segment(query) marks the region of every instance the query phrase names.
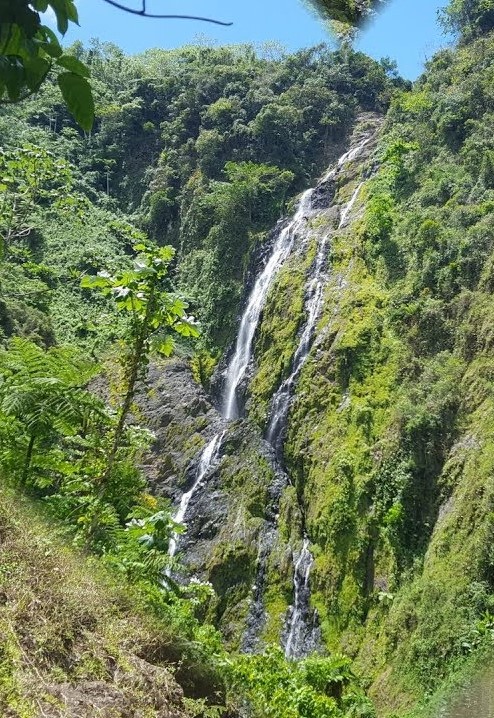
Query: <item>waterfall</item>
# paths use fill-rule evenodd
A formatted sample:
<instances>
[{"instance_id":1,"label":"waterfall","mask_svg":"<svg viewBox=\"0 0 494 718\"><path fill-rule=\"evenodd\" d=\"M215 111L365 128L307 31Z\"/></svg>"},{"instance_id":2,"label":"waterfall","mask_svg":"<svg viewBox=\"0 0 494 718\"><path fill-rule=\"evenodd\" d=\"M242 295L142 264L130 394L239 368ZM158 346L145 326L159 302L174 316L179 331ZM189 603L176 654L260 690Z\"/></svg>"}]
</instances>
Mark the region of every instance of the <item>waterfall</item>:
<instances>
[{"instance_id":1,"label":"waterfall","mask_svg":"<svg viewBox=\"0 0 494 718\"><path fill-rule=\"evenodd\" d=\"M272 250L267 262L256 281L250 295L240 323L234 353L227 367L222 404L222 418L229 421L239 417L237 390L251 361L253 340L269 290L275 276L290 254L297 234L306 224L311 211L310 200L313 190L309 189L302 195L293 218L286 225L281 227L273 244ZM175 522L180 523L184 521L190 501L209 471L212 464L217 460L225 431L221 434L216 434L203 451L199 461L195 480L190 490L183 495L174 518ZM179 538L176 533L170 541L169 554L172 559L176 552Z\"/></svg>"},{"instance_id":2,"label":"waterfall","mask_svg":"<svg viewBox=\"0 0 494 718\"><path fill-rule=\"evenodd\" d=\"M264 621L263 595L266 581L267 564L272 546L276 537L279 504L283 490L289 482L289 477L282 469L284 441L289 410L299 375L309 355L316 325L322 308L324 293L328 235L324 235L320 240L315 260L311 269L306 287L304 308L305 320L299 336L299 342L293 357L289 376L282 383L271 400L270 417L265 437L274 450L278 466L276 480L270 490L269 502L264 527L260 534L258 556L258 572L243 641L243 649L249 651L255 650L257 636ZM305 535L302 549L294 566L293 587L293 604L289 610L285 648L286 656L292 658L302 657L317 649L319 634L316 615L310 606L310 574L314 559L309 549L309 539ZM335 178L343 166L357 158L370 140L367 136L362 142L342 155L335 166L324 175L318 187ZM340 214L339 230L345 225L363 183L360 183ZM305 195L310 199L313 190Z\"/></svg>"},{"instance_id":3,"label":"waterfall","mask_svg":"<svg viewBox=\"0 0 494 718\"><path fill-rule=\"evenodd\" d=\"M341 214L338 229L340 229L344 227L355 202L359 193L363 183L360 183L354 191L350 200L344 208Z\"/></svg>"},{"instance_id":4,"label":"waterfall","mask_svg":"<svg viewBox=\"0 0 494 718\"><path fill-rule=\"evenodd\" d=\"M310 609L310 595L309 578L314 559L309 549L309 539L305 537L301 551L294 567L294 601L289 620L289 629L285 644L285 657L290 658L299 658L317 649L318 634L315 615Z\"/></svg>"},{"instance_id":5,"label":"waterfall","mask_svg":"<svg viewBox=\"0 0 494 718\"><path fill-rule=\"evenodd\" d=\"M306 320L301 332L299 342L292 361L292 368L290 374L280 385L271 402L271 416L266 434L267 441L273 446L279 464L283 459L283 448L288 415L292 399L299 375L309 355L316 325L323 304L328 234L321 238L306 290L305 309ZM285 655L289 658L297 658L308 654L317 648L318 640L318 632L316 617L310 606L310 593L309 580L313 559L309 549L309 540L305 536L302 549L294 567L293 584L293 602L288 619L288 634L285 644ZM290 481L287 475L285 485Z\"/></svg>"},{"instance_id":6,"label":"waterfall","mask_svg":"<svg viewBox=\"0 0 494 718\"><path fill-rule=\"evenodd\" d=\"M303 194L300 200L295 214L289 224L282 228L274 242L271 254L264 268L256 281L241 319L234 352L227 369L224 387L224 394L222 412L223 417L227 420L237 419L240 415L237 396L237 391L252 358L252 347L255 334L266 299L274 278L290 254L297 232L305 226L310 210L310 201L313 190L309 189Z\"/></svg>"},{"instance_id":7,"label":"waterfall","mask_svg":"<svg viewBox=\"0 0 494 718\"><path fill-rule=\"evenodd\" d=\"M283 440L283 435L290 403L297 379L310 351L312 337L319 314L322 306L324 285L323 277L325 265L328 238L326 234L320 242L312 273L306 292L305 311L306 321L301 334L299 343L293 358L291 374L282 383L272 399L271 405L270 420L266 434L266 439L274 447L278 460L282 460Z\"/></svg>"},{"instance_id":8,"label":"waterfall","mask_svg":"<svg viewBox=\"0 0 494 718\"><path fill-rule=\"evenodd\" d=\"M293 357L289 376L284 380L272 398L269 422L265 438L274 451L275 479L269 489L264 525L260 532L257 565L257 573L242 646L245 651L254 651L265 618L264 595L268 562L277 532L279 504L283 491L289 482L289 478L282 468L284 437L289 410L298 378L310 351L318 318L322 307L325 282L326 260L329 236L321 237L306 286L304 307L305 319L299 337L299 342ZM240 418L242 412L239 400L239 390L253 357L253 343L269 291L277 274L291 254L297 239L304 234L307 239L309 218L317 212L312 206L313 193L324 189L324 184L336 177L342 167L355 159L370 140L368 135L361 143L345 152L314 188L303 193L291 220L280 222L276 230L270 254L254 283L241 318L233 353L227 365L221 400L221 416L227 422ZM313 560L309 547L309 539L305 535L301 551L294 565L293 590L293 602L286 625L285 654L291 658L301 657L317 648L318 640L317 616L310 606L310 576ZM214 464L218 461L225 432L215 434L203 451L199 460L193 485L182 497L174 519L178 523L184 521L191 500ZM361 188L360 184L341 213L339 227L343 227ZM170 543L169 554L172 558L177 551L178 535L174 535Z\"/></svg>"},{"instance_id":9,"label":"waterfall","mask_svg":"<svg viewBox=\"0 0 494 718\"><path fill-rule=\"evenodd\" d=\"M183 522L190 502L193 496L201 485L211 466L218 461L224 432L222 433L217 433L205 447L202 452L197 467L195 479L189 491L183 494L178 509L173 518L174 522L179 523ZM179 535L175 532L170 541L168 552L170 559L174 557L178 547Z\"/></svg>"}]
</instances>

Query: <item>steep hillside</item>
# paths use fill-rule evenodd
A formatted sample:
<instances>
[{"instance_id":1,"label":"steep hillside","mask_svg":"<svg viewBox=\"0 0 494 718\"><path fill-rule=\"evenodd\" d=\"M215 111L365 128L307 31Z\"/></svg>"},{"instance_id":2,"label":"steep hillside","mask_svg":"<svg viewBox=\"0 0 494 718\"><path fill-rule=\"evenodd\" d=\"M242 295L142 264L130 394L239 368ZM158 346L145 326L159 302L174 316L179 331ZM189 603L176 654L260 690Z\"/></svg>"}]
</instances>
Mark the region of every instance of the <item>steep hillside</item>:
<instances>
[{"instance_id":1,"label":"steep hillside","mask_svg":"<svg viewBox=\"0 0 494 718\"><path fill-rule=\"evenodd\" d=\"M35 507L12 491L0 488L0 713L7 718L62 717L67 718L111 718L144 715L155 718L184 718L198 714L202 703L184 699L184 686L186 695L207 696L213 703L215 687L222 685L210 670L192 658L191 647L164 622L153 618L139 599L138 593L130 593L111 575L83 556L68 549L56 524L42 519ZM175 666L179 660L184 662L178 673Z\"/></svg>"},{"instance_id":2,"label":"steep hillside","mask_svg":"<svg viewBox=\"0 0 494 718\"><path fill-rule=\"evenodd\" d=\"M345 656L315 657L290 665L279 648L258 656L228 656L215 626L221 626L229 648L239 648L249 604L249 584L256 570L256 539L261 535L269 485L281 473L254 423L215 438L221 420L196 380L208 386L218 353L233 337L237 307L278 237L294 223L286 218L271 232L274 223L309 180L346 152L355 124L367 112L384 110L399 82L388 64L379 64L352 50L333 52L321 47L291 56L259 57L249 48L217 49L193 48L126 59L116 48L95 45L88 52L77 46L72 51L91 65L98 103L94 135L83 135L74 127L49 80L38 98L2 110L0 238L1 242L0 471L5 486L5 564L17 569L5 576L5 631L2 637L2 707L13 715L101 713L158 715L184 711L177 686L170 678L170 702L162 705L153 690L146 697L145 670L154 684L166 683L165 662L187 694L207 702L186 704L193 715L233 714L247 705L259 716L271 709L273 685L280 717L296 718L311 706L312 715L343 716L352 709L371 717L372 709ZM181 541L178 508L207 474L200 474L213 439L228 473L218 490L205 541L194 542L194 532ZM33 553L22 556L22 539L15 522L27 524L54 546L45 574L35 568L42 561L33 537ZM50 533L62 527L65 541L86 554L122 583L118 591L90 571L86 561L63 551ZM38 524L22 495L42 504L53 521L50 529ZM18 584L40 608L36 614L18 615ZM185 293L202 321L202 346L192 346L197 324L186 312ZM233 512L244 512L252 542L242 529L232 548ZM155 347L167 355L176 346L179 362L148 366ZM142 614L143 624L130 645L122 640ZM271 635L277 641L287 600L279 608ZM129 601L113 622L112 602ZM81 560L80 593L71 566ZM87 631L79 625L81 612L91 614ZM176 250L151 243L145 231L161 244L165 238ZM25 632L36 644L28 660ZM124 76L129 80L122 95L116 89ZM157 653L146 649L146 630ZM55 625L54 610L68 619ZM59 573L63 579L52 587L49 582ZM219 141L226 155L215 156ZM299 211L300 229L306 220Z\"/></svg>"},{"instance_id":3,"label":"steep hillside","mask_svg":"<svg viewBox=\"0 0 494 718\"><path fill-rule=\"evenodd\" d=\"M412 92L396 96L380 140L378 174L362 187L348 228L332 240L331 271L315 349L302 371L291 413L284 456L303 507L315 558L312 574L313 600L321 618L323 636L330 647L343 646L367 674L376 676L372 691L384 714L433 690L452 667L491 641L493 598L491 542L492 528L492 357L490 333L493 232L492 136L494 44L491 34L435 56ZM272 377L273 359L286 349L283 334L260 360L260 372ZM270 326L286 327L287 306L272 304L265 310ZM260 405L256 377L252 385L255 407Z\"/></svg>"},{"instance_id":4,"label":"steep hillside","mask_svg":"<svg viewBox=\"0 0 494 718\"><path fill-rule=\"evenodd\" d=\"M439 691L492 655L494 631L494 418L492 325L494 278L494 45L492 0L452 0L442 20L459 35L457 46L437 53L413 88L399 79L389 61L375 62L345 45L335 52L320 47L290 55L252 49L191 47L130 58L112 46L72 47L73 54L91 65L97 102L95 130L91 136L78 132L48 82L39 96L1 112L0 299L0 476L6 487L0 493L0 706L7 716L100 715L313 718L434 715Z\"/></svg>"},{"instance_id":5,"label":"steep hillside","mask_svg":"<svg viewBox=\"0 0 494 718\"><path fill-rule=\"evenodd\" d=\"M324 303L309 360L302 366L289 416L282 458L292 482L283 492L276 518L281 541L270 536L267 555L259 541L272 499L269 487L277 483L272 455L255 435L255 423L269 439L273 394L290 375L303 326L307 270L314 264L314 248L301 258L296 252L285 262L268 296L257 331L256 354L247 383L249 422L236 423L223 441L222 460L209 476L206 489L194 498L183 548L194 569L205 568L221 599L214 615L229 641L238 641L242 604L249 627L249 613L258 600L256 641L286 640L297 589L297 564L303 555L302 536L306 530L314 560L310 570L311 604L316 611L324 645L354 655L358 669L372 680L371 692L382 715L405 710L441 685L444 678L491 645L494 607L491 563L492 501L492 411L489 329L493 232L492 140L490 130L493 109L492 80L494 52L492 36L482 36L436 55L413 90L395 96L375 152L336 179L328 213L325 202L310 220L317 237L329 233L329 266ZM338 227L341 207L354 200L342 226ZM243 646L253 646L248 628ZM227 510L224 491L234 500ZM256 445L262 461L251 454ZM220 426L217 415L210 431Z\"/></svg>"},{"instance_id":6,"label":"steep hillside","mask_svg":"<svg viewBox=\"0 0 494 718\"><path fill-rule=\"evenodd\" d=\"M45 189L12 218L25 229L34 222L36 234L22 236L22 247L32 252L31 260L50 267L49 275L31 267L26 279L46 282L48 294L37 296L26 280L27 298L9 300L14 305L1 322L5 335L32 333L50 298L51 304L49 323L56 339L89 339L92 343L116 337L109 326L106 337L86 294L78 289L77 273L114 268L118 256L128 254L135 239L135 223L160 244L172 244L178 252L176 284L190 298L194 314L202 320L203 345L215 353L231 341L250 258L284 210L287 201L322 171L330 159L341 153L359 110L385 110L394 86L401 84L392 68L351 50L332 52L323 46L288 55L267 49L258 56L250 46L218 49L196 46L170 51L152 50L139 57L126 57L117 47L95 43L88 50L76 45L72 52L90 65L97 102L95 127L91 136L82 137L49 82L39 96L0 113L0 132L5 151L3 167L28 175L12 188L22 193L30 179L24 164L25 153L11 158L9 149L33 146L52 155L64 166L58 173L48 166L44 172ZM74 195L72 199L48 211L56 192ZM24 256L12 257L16 265L23 264Z\"/></svg>"}]
</instances>

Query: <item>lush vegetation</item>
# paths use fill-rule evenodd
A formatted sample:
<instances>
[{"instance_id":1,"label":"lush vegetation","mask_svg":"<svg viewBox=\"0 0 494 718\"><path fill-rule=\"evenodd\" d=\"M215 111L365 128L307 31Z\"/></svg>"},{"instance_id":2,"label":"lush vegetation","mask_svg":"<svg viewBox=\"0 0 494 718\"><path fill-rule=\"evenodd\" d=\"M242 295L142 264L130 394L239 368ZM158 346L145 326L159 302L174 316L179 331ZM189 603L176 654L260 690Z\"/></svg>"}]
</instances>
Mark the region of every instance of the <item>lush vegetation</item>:
<instances>
[{"instance_id":1,"label":"lush vegetation","mask_svg":"<svg viewBox=\"0 0 494 718\"><path fill-rule=\"evenodd\" d=\"M361 192L351 230L334 236L331 252L333 279L329 282L317 349L303 371L292 413L285 455L306 515L307 529L315 544L314 595L327 643L355 654L360 670L377 677L372 690L381 712L390 713L432 693L445 677L492 644L493 595L491 537L492 527L492 350L487 318L492 310L493 196L491 127L494 107L493 84L494 49L490 3L452 3L444 15L449 27L460 34L460 47L437 53L411 92L399 92L393 99L378 148L379 170ZM253 383L254 416L265 421L263 399L269 388L274 358L283 355L290 318L297 318L299 299L275 292L260 333L260 369Z\"/></svg>"},{"instance_id":2,"label":"lush vegetation","mask_svg":"<svg viewBox=\"0 0 494 718\"><path fill-rule=\"evenodd\" d=\"M77 44L63 55L52 53L56 64L71 71L89 69L96 106L93 133L81 133L59 96L60 72L39 74L40 91L1 112L0 283L0 468L6 509L2 519L13 541L4 546L6 564L18 567L1 575L8 608L1 616L8 639L2 647L0 702L13 715L29 716L58 697L48 690L36 698L36 670L46 685L102 679L106 694L116 689L104 670L112 628L100 629L110 602L126 600L124 625L145 613L157 631L166 625L164 643L175 642L176 649L156 647L146 657L152 664L182 662L178 680L193 697L206 696L209 703L238 701L237 692L261 715L269 715L271 687L278 686L280 707L294 689L299 697L285 706L287 716L339 716L365 702L360 687L339 660L323 659L292 673L281 654L273 652L253 663L228 659L215 628L204 620L225 610L209 584L178 585L167 575L174 564L168 554L171 535L182 528L172 522L169 502L152 496L139 466L152 441L152 434L140 424L134 398L157 354L192 357L200 380L207 381L217 352L229 341L251 258L290 198L339 151L359 110L386 108L397 80L391 67L349 50L333 53L318 47L290 57L270 46L259 56L250 47L219 49L194 47L128 59L115 47L96 44L86 50ZM8 613L18 602L14 584L22 575L29 584L39 557L37 540L24 558L16 532L22 517L39 525L37 504L54 522L50 531L38 527L53 557L39 586L31 586L32 599L61 612L68 620L48 635L32 620ZM84 666L74 656L91 650L79 640L84 621L76 610L94 612L73 585L70 551L65 558L59 540L47 538L57 525L76 550L99 557L92 579L102 612L89 620L98 648ZM26 660L27 644L17 638L19 631L32 631L34 641L47 646L43 658L35 652L33 675ZM68 597L45 588L56 562L64 573ZM222 552L210 560L213 587L222 592ZM34 506L23 503L10 517L15 491L32 497ZM260 699L258 689L265 659L272 669ZM115 599L108 582L124 580L121 597ZM12 100L23 96L22 84L15 90L6 82ZM33 92L36 88L25 71L22 80ZM141 687L129 699L141 706ZM197 344L198 324L189 311L201 319L201 339ZM132 650L141 656L139 632ZM23 680L32 681L33 689L23 690ZM260 515L264 498L255 497ZM114 640L120 647L122 633L118 630ZM141 686L138 669L132 679ZM34 64L21 53L27 68Z\"/></svg>"},{"instance_id":3,"label":"lush vegetation","mask_svg":"<svg viewBox=\"0 0 494 718\"><path fill-rule=\"evenodd\" d=\"M6 146L30 142L69 162L77 157L77 166L71 170L74 189L96 203L97 212L138 213L141 225L158 244L171 243L178 252L176 284L190 296L193 313L202 320L204 342L210 350L224 346L231 338L249 258L281 213L288 199L324 168L336 145L343 141L359 109L385 109L394 86L393 69L386 63L381 65L348 48L334 53L321 46L286 57L277 47L266 47L261 57L250 47L214 49L196 46L177 51L151 51L139 58L126 58L117 48L95 44L91 49L72 47L72 54L90 68L96 103L96 119L92 136L82 137L59 101L53 84L48 81L38 96L11 110L8 117L16 116L15 136L11 119L5 119L1 127ZM120 240L121 252L132 231L116 218L100 213L100 225L113 227ZM85 214L84 225L96 216L93 210Z\"/></svg>"},{"instance_id":4,"label":"lush vegetation","mask_svg":"<svg viewBox=\"0 0 494 718\"><path fill-rule=\"evenodd\" d=\"M8 25L31 28L3 37L0 91L16 103L1 108L0 197L0 708L7 715L28 718L67 699L61 686L74 685L86 696L96 681L104 694L157 718L163 705L156 690L146 703L149 673L181 714L332 718L375 715L356 674L365 676L380 715L402 714L469 659L488 649L494 636L492 327L494 174L494 52L492 0L453 0L442 16L446 28L458 34L459 46L436 54L413 89L398 79L390 61L375 62L345 45L335 52L320 46L288 56L277 47L186 48L127 57L117 47L96 43L62 50L35 13L48 5L39 1ZM316 347L302 372L290 416L285 459L292 481L281 499L277 540L267 564L265 644L279 641L292 592L292 551L306 529L313 545L312 590L328 655L289 664L273 646L252 657L226 653L223 641L238 649L256 569L257 541L274 475L258 429L265 426L270 396L289 370L302 315L305 278L314 257L314 243L287 263L271 291L256 342L257 371L250 386L250 420L232 428L225 440L218 490L229 496L229 511L212 551L201 567L211 582L176 583L168 550L175 526L168 500L153 495L143 471L154 439L135 400L158 356L174 352L190 364L197 381L208 387L216 361L232 339L239 305L271 228L297 195L343 152L356 123L375 127L387 112L377 151L366 168L352 162L334 185L335 205L342 207L365 178L348 227L337 232L331 211L313 220L315 234L331 230L330 273ZM187 466L203 445L208 419L200 411L180 428L166 417L173 448ZM94 125L77 113L77 96L62 77L84 88L89 71L94 99ZM76 18L69 0L52 4L62 24ZM176 680L194 701L181 700ZM163 668L173 664L176 682ZM185 486L186 468L177 477Z\"/></svg>"}]
</instances>

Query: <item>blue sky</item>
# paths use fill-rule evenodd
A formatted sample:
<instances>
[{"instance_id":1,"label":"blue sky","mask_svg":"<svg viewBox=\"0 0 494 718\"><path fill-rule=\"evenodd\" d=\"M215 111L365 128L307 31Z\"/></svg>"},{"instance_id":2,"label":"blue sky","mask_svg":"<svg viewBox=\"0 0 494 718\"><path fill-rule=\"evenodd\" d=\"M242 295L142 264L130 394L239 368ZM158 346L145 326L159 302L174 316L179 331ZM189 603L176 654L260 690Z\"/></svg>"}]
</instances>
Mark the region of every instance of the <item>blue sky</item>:
<instances>
[{"instance_id":1,"label":"blue sky","mask_svg":"<svg viewBox=\"0 0 494 718\"><path fill-rule=\"evenodd\" d=\"M71 29L66 36L67 43L79 38L85 42L94 37L117 44L129 53L136 53L152 47L171 48L196 41L200 36L221 44L244 43L260 43L271 40L280 41L287 49L292 50L332 39L318 19L310 13L300 0L192 0L148 0L148 11L205 15L234 22L232 27L222 27L198 22L175 20L155 20L137 17L120 11L108 5L102 0L77 0L80 18L80 28ZM388 56L396 60L401 74L410 79L416 78L421 72L425 59L430 57L435 50L446 43L436 22L437 10L445 5L448 0L391 0L390 4L364 32L357 46L377 59ZM135 8L138 0L119 0Z\"/></svg>"}]
</instances>

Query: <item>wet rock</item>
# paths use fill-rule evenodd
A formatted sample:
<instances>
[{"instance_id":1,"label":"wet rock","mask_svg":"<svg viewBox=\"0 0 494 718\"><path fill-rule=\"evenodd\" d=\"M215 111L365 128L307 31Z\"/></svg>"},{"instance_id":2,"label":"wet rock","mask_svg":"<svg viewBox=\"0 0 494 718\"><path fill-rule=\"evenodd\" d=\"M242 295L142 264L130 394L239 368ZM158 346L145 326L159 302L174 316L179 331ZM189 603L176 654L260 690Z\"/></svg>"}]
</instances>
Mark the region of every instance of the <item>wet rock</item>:
<instances>
[{"instance_id":1,"label":"wet rock","mask_svg":"<svg viewBox=\"0 0 494 718\"><path fill-rule=\"evenodd\" d=\"M220 419L202 387L196 383L185 360L176 359L160 364L151 364L145 386L140 387L136 401L147 426L151 429L155 437L150 452L144 457L142 467L154 493L167 496L175 502L186 488L194 469L194 463L197 459L201 449L219 427Z\"/></svg>"}]
</instances>

